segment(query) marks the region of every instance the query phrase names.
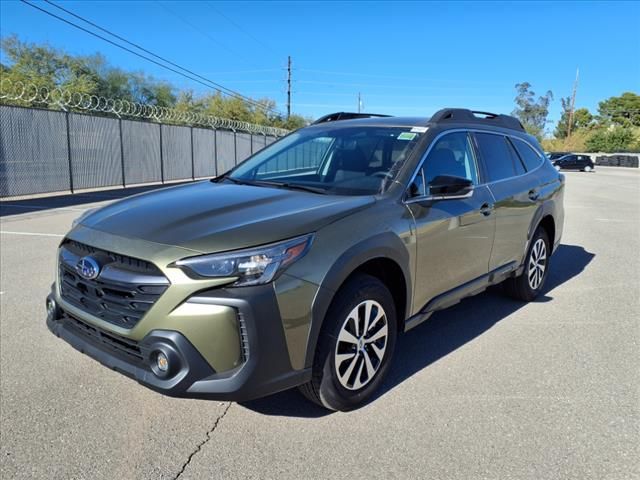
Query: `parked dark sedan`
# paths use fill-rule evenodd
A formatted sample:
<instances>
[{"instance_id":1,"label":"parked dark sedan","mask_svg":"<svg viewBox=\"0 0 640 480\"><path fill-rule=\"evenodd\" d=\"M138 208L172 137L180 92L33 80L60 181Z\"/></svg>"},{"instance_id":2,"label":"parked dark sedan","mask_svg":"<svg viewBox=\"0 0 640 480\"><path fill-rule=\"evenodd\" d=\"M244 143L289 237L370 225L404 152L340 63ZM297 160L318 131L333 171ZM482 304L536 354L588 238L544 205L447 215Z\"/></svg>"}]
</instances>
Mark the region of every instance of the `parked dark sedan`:
<instances>
[{"instance_id":1,"label":"parked dark sedan","mask_svg":"<svg viewBox=\"0 0 640 480\"><path fill-rule=\"evenodd\" d=\"M590 172L595 170L595 165L590 156L586 155L573 154L569 154L551 161L557 170L576 170Z\"/></svg>"}]
</instances>

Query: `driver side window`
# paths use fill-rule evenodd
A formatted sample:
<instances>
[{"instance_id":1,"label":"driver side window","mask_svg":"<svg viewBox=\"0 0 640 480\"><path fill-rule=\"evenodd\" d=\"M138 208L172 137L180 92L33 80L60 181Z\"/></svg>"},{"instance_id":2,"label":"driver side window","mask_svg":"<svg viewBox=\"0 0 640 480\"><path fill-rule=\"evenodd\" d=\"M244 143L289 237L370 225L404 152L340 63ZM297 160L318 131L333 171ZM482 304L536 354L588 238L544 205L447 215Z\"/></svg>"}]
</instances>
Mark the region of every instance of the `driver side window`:
<instances>
[{"instance_id":1,"label":"driver side window","mask_svg":"<svg viewBox=\"0 0 640 480\"><path fill-rule=\"evenodd\" d=\"M464 132L454 132L441 137L433 147L424 161L416 176L414 183L417 188L416 194L421 196L430 195L430 190L429 185L436 177L444 175L464 178L472 181L475 186L478 182L478 174L473 152L468 133Z\"/></svg>"}]
</instances>

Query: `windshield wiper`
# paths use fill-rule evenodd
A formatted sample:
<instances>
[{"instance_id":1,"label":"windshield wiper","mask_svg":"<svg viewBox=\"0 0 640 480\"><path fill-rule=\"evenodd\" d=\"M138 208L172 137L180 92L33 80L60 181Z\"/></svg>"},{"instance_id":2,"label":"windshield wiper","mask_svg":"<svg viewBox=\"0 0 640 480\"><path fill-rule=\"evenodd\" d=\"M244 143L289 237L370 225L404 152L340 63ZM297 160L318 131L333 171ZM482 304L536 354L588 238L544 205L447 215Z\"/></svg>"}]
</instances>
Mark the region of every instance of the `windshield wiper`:
<instances>
[{"instance_id":1,"label":"windshield wiper","mask_svg":"<svg viewBox=\"0 0 640 480\"><path fill-rule=\"evenodd\" d=\"M223 180L228 180L236 184L243 185L256 186L280 188L305 191L320 194L328 194L326 190L322 188L297 184L293 184L285 182L279 182L264 180L249 180L234 178L226 174L210 180L213 182L219 182Z\"/></svg>"},{"instance_id":2,"label":"windshield wiper","mask_svg":"<svg viewBox=\"0 0 640 480\"><path fill-rule=\"evenodd\" d=\"M235 184L242 185L260 185L256 182L253 182L253 181L235 178L232 177L227 174L223 174L223 175L211 179L211 182L218 183L224 180L227 180Z\"/></svg>"},{"instance_id":3,"label":"windshield wiper","mask_svg":"<svg viewBox=\"0 0 640 480\"><path fill-rule=\"evenodd\" d=\"M320 194L328 194L327 190L317 187L310 186L299 184L295 184L284 182L265 181L259 180L261 181L255 181L254 185L272 186L276 188L281 188L295 190L305 191Z\"/></svg>"}]
</instances>

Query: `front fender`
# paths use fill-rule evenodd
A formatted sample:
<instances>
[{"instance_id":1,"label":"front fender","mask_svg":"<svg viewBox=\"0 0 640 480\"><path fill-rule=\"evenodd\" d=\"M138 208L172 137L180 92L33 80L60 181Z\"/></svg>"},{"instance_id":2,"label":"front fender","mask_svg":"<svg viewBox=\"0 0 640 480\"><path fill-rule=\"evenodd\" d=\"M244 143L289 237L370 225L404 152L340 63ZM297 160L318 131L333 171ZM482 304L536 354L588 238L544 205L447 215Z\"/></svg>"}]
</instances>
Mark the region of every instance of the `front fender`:
<instances>
[{"instance_id":1,"label":"front fender","mask_svg":"<svg viewBox=\"0 0 640 480\"><path fill-rule=\"evenodd\" d=\"M320 285L312 306L312 323L308 338L305 362L307 368L312 365L318 339L326 313L336 293L347 279L358 267L371 260L382 258L394 261L402 270L406 286L405 311L410 312L412 286L410 253L401 238L389 231L375 235L352 246L342 253L329 269Z\"/></svg>"}]
</instances>

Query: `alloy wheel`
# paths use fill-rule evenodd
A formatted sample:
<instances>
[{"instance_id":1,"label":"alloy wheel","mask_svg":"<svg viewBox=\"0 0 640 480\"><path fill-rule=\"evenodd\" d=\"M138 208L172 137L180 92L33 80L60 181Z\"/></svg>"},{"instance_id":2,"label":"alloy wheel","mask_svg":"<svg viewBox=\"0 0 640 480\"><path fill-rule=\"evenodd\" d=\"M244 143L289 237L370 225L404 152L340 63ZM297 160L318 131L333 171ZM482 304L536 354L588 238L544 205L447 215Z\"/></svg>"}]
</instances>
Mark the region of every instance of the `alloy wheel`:
<instances>
[{"instance_id":1,"label":"alloy wheel","mask_svg":"<svg viewBox=\"0 0 640 480\"><path fill-rule=\"evenodd\" d=\"M528 282L532 290L537 290L542 284L546 270L547 258L546 243L542 238L538 238L535 242L531 250L528 265Z\"/></svg>"},{"instance_id":2,"label":"alloy wheel","mask_svg":"<svg viewBox=\"0 0 640 480\"><path fill-rule=\"evenodd\" d=\"M378 302L371 300L366 300L357 305L349 314L340 329L335 349L334 360L335 368L338 380L343 387L349 390L357 390L368 384L375 376L383 361L387 345L388 333L387 317L383 308Z\"/></svg>"}]
</instances>

